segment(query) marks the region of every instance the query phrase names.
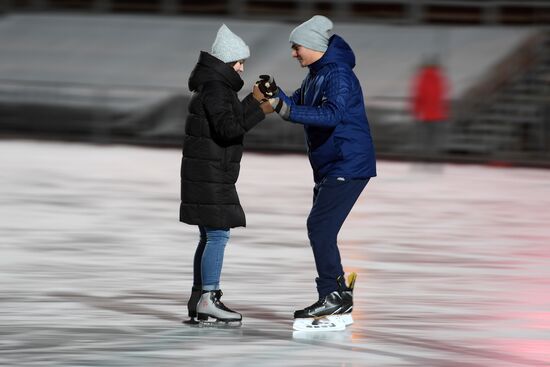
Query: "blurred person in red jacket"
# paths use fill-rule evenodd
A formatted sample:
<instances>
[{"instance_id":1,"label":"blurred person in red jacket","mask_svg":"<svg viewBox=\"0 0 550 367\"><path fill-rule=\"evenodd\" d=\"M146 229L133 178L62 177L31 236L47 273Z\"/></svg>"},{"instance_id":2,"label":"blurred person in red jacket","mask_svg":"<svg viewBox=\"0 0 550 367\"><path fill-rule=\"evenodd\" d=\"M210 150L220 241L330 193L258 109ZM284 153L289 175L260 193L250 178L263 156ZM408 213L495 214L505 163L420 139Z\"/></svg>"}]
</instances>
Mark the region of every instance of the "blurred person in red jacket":
<instances>
[{"instance_id":1,"label":"blurred person in red jacket","mask_svg":"<svg viewBox=\"0 0 550 367\"><path fill-rule=\"evenodd\" d=\"M442 123L448 120L448 84L442 68L436 58L434 58L423 63L419 68L413 79L411 97L413 117L419 123L418 130L419 131L418 140L426 153L435 153L439 151L443 145L445 137Z\"/></svg>"}]
</instances>

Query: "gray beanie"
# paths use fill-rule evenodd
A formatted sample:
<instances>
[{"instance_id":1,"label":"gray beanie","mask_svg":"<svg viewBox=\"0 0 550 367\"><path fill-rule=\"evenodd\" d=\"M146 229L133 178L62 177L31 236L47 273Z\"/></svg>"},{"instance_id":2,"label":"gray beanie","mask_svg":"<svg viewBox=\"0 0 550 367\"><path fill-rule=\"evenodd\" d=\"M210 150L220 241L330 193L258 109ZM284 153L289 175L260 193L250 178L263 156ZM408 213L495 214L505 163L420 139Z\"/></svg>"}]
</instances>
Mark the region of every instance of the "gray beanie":
<instances>
[{"instance_id":1,"label":"gray beanie","mask_svg":"<svg viewBox=\"0 0 550 367\"><path fill-rule=\"evenodd\" d=\"M312 16L312 18L296 27L291 33L289 39L291 43L297 44L313 50L325 52L328 46L329 38L329 31L333 29L333 24L331 20L324 16L318 15Z\"/></svg>"},{"instance_id":2,"label":"gray beanie","mask_svg":"<svg viewBox=\"0 0 550 367\"><path fill-rule=\"evenodd\" d=\"M216 38L212 46L212 50L211 55L226 63L247 59L250 55L249 48L241 38L235 34L224 24L222 24L217 33Z\"/></svg>"}]
</instances>

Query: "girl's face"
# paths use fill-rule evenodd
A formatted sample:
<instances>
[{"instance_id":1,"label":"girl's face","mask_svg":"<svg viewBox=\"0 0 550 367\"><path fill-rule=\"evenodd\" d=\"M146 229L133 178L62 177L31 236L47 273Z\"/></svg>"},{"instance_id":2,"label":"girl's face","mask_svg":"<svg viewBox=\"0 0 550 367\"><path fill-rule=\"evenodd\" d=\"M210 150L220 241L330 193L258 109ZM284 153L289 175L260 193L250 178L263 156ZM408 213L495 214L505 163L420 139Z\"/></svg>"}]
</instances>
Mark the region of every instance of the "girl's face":
<instances>
[{"instance_id":1,"label":"girl's face","mask_svg":"<svg viewBox=\"0 0 550 367\"><path fill-rule=\"evenodd\" d=\"M242 74L244 71L244 64L245 60L240 60L236 62L235 63L233 66L234 69L237 73Z\"/></svg>"}]
</instances>

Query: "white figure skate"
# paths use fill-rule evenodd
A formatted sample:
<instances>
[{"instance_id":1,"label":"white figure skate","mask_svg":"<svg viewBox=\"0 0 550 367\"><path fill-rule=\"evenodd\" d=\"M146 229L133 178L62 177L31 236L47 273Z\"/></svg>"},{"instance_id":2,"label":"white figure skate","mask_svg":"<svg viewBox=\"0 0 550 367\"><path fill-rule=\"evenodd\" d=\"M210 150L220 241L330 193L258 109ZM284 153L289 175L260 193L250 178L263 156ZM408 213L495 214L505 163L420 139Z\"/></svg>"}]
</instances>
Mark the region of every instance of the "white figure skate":
<instances>
[{"instance_id":1,"label":"white figure skate","mask_svg":"<svg viewBox=\"0 0 550 367\"><path fill-rule=\"evenodd\" d=\"M203 291L200 299L197 305L197 317L199 322L198 326L209 327L241 327L242 316L241 314L230 309L223 304L220 299L223 294L221 290L215 290L213 291Z\"/></svg>"}]
</instances>

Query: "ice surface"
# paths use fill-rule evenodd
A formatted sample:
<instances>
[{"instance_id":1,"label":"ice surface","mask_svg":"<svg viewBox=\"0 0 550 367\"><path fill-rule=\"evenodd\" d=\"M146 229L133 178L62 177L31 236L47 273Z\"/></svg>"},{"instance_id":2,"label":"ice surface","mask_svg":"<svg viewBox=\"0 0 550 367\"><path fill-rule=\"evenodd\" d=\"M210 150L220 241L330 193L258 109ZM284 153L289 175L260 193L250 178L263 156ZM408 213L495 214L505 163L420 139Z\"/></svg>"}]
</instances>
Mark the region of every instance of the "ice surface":
<instances>
[{"instance_id":1,"label":"ice surface","mask_svg":"<svg viewBox=\"0 0 550 367\"><path fill-rule=\"evenodd\" d=\"M371 181L341 231L339 241L346 271L358 272L355 295L354 324L343 332L309 334L292 331L292 311L315 302L315 268L305 229L312 191L310 170L305 156L244 153L238 189L248 220L248 228L234 229L226 253L222 278L223 302L245 315L241 329L193 328L180 323L186 315L185 305L191 286L193 252L199 235L194 227L178 223L180 151L118 146L102 146L21 141L0 142L0 365L5 366L332 366L550 366L550 171L518 168L379 162L379 176Z\"/></svg>"}]
</instances>

